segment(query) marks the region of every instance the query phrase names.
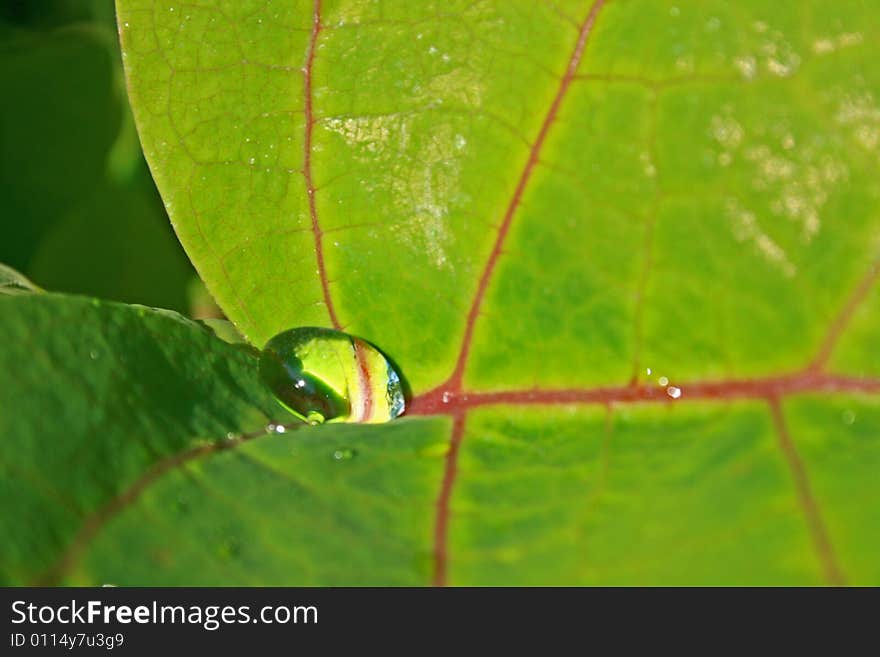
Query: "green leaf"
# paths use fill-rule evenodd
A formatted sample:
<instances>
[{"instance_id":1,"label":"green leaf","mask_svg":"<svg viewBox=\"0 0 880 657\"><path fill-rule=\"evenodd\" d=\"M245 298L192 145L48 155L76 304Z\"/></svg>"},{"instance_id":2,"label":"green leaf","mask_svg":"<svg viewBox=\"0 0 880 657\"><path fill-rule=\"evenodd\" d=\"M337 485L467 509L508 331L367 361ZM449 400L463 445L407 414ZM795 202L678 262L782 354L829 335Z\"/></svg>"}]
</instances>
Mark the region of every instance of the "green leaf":
<instances>
[{"instance_id":1,"label":"green leaf","mask_svg":"<svg viewBox=\"0 0 880 657\"><path fill-rule=\"evenodd\" d=\"M16 294L27 294L44 291L25 276L12 268L0 263L0 294L5 294L9 295Z\"/></svg>"},{"instance_id":2,"label":"green leaf","mask_svg":"<svg viewBox=\"0 0 880 657\"><path fill-rule=\"evenodd\" d=\"M338 325L379 345L400 365L413 387L412 419L375 428L329 427L258 441L192 462L198 477L172 468L98 531L77 564L85 581L188 583L829 583L880 582L877 469L880 462L878 245L880 230L879 10L861 1L757 2L614 0L590 3L216 2L196 6L149 0L118 0L119 22L131 96L144 149L180 239L227 315L256 346L292 325ZM189 501L183 522L169 508L179 498Z\"/></svg>"},{"instance_id":3,"label":"green leaf","mask_svg":"<svg viewBox=\"0 0 880 657\"><path fill-rule=\"evenodd\" d=\"M413 584L429 577L430 498L438 484L448 428L443 420L403 420L385 431L366 426L303 428L300 423L281 424L285 433L267 432L267 425L292 421L257 380L254 348L227 344L201 325L170 312L49 294L0 297L0 433L11 438L0 445L0 531L5 538L0 549L0 582L5 584L46 583L225 583L374 581Z\"/></svg>"}]
</instances>

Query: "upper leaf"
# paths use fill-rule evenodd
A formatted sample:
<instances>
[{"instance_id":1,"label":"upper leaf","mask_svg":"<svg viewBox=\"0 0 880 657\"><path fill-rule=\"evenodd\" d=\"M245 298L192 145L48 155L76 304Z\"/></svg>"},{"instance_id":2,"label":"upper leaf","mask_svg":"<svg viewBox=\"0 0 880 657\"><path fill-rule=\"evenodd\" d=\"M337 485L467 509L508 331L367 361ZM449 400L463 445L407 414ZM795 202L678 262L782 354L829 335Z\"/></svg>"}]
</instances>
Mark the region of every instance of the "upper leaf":
<instances>
[{"instance_id":1,"label":"upper leaf","mask_svg":"<svg viewBox=\"0 0 880 657\"><path fill-rule=\"evenodd\" d=\"M611 2L594 6L595 22L586 23L591 3L476 2L242 2L176 6L174 1L122 0L118 15L132 98L147 155L181 239L226 312L258 346L277 331L295 325L331 325L330 303L340 325L390 350L419 392L449 376L467 328L469 310L501 227L511 219L475 327L466 380L475 387L625 383L648 367L672 379L758 374L797 368L816 351L832 318L878 253L878 109L877 11L861 2L808 2L769 7L763 2Z\"/></svg>"}]
</instances>

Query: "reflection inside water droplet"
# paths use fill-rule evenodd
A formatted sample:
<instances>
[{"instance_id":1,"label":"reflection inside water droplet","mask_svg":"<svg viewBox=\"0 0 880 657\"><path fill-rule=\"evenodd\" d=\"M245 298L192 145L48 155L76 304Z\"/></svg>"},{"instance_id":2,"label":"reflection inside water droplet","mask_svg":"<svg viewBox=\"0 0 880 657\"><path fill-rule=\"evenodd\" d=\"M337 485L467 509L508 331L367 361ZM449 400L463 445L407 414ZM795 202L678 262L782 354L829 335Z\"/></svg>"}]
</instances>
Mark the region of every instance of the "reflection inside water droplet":
<instances>
[{"instance_id":1,"label":"reflection inside water droplet","mask_svg":"<svg viewBox=\"0 0 880 657\"><path fill-rule=\"evenodd\" d=\"M390 421L405 411L403 388L399 374L383 354L367 342L337 330L313 327L303 327L282 332L268 341L260 357L260 376L280 403L302 420L310 424L321 424L325 422L359 422L376 423Z\"/></svg>"},{"instance_id":2,"label":"reflection inside water droplet","mask_svg":"<svg viewBox=\"0 0 880 657\"><path fill-rule=\"evenodd\" d=\"M673 399L677 399L681 397L682 393L681 389L675 386L669 386L666 390L668 396Z\"/></svg>"}]
</instances>

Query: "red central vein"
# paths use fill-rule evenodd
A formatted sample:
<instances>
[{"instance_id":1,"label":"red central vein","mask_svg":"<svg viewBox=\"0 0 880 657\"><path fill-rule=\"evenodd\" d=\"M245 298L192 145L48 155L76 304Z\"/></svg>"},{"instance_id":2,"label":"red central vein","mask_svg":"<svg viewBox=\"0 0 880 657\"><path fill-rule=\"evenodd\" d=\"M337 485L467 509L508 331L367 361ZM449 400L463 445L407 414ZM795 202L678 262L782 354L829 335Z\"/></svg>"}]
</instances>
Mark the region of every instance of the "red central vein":
<instances>
[{"instance_id":1,"label":"red central vein","mask_svg":"<svg viewBox=\"0 0 880 657\"><path fill-rule=\"evenodd\" d=\"M812 492L807 472L788 431L778 398L770 398L770 408L780 448L785 458L795 484L799 504L803 510L812 540L822 566L826 581L830 584L840 586L846 583L816 500Z\"/></svg>"},{"instance_id":2,"label":"red central vein","mask_svg":"<svg viewBox=\"0 0 880 657\"><path fill-rule=\"evenodd\" d=\"M318 37L322 29L321 18L321 0L314 0L312 28L307 53L306 62L303 68L304 84L304 109L305 117L304 140L304 158L303 171L307 192L318 271L321 283L324 303L327 309L332 326L337 329L341 328L331 296L323 249L323 233L319 221L315 197L316 193L312 173L312 147L314 123L312 78Z\"/></svg>"},{"instance_id":3,"label":"red central vein","mask_svg":"<svg viewBox=\"0 0 880 657\"><path fill-rule=\"evenodd\" d=\"M835 375L809 370L793 374L750 379L685 382L676 384L682 395L677 399L670 398L665 388L651 385L625 385L589 388L537 389L523 389L489 392L453 392L434 390L414 398L408 408L407 415L455 414L476 407L507 404L524 405L649 403L681 404L690 401L754 399L764 400L795 394L824 393L880 393L880 380Z\"/></svg>"},{"instance_id":4,"label":"red central vein","mask_svg":"<svg viewBox=\"0 0 880 657\"><path fill-rule=\"evenodd\" d=\"M457 413L454 418L449 450L446 455L443 480L436 504L436 512L434 532L434 563L433 586L445 586L447 582L448 528L450 513L450 502L457 471L457 461L458 453L465 427L465 413Z\"/></svg>"},{"instance_id":5,"label":"red central vein","mask_svg":"<svg viewBox=\"0 0 880 657\"><path fill-rule=\"evenodd\" d=\"M579 31L578 38L554 97L539 130L498 229L495 240L481 275L466 319L464 335L454 369L448 380L432 393L448 413L450 409L446 403L451 395L461 397L463 375L469 356L475 327L485 295L500 257L515 214L521 203L525 190L540 159L540 155L550 129L556 118L568 90L576 75L588 39L600 10L607 0L594 0ZM447 455L442 486L437 502L435 525L435 567L433 581L436 586L444 586L447 581L448 549L448 530L450 511L450 503L456 476L458 452L464 435L465 413L463 405L460 411L454 414L453 430ZM414 411L419 412L418 403Z\"/></svg>"},{"instance_id":6,"label":"red central vein","mask_svg":"<svg viewBox=\"0 0 880 657\"><path fill-rule=\"evenodd\" d=\"M237 447L261 435L265 435L265 430L240 435L226 441L197 445L185 451L162 458L156 462L129 486L120 492L105 505L97 509L86 518L69 544L55 563L32 583L35 585L57 585L72 568L95 537L111 519L136 502L145 491L169 472L188 463L213 454Z\"/></svg>"},{"instance_id":7,"label":"red central vein","mask_svg":"<svg viewBox=\"0 0 880 657\"><path fill-rule=\"evenodd\" d=\"M541 151L551 126L555 120L568 90L573 81L587 42L599 12L606 0L596 0L591 7L587 16L580 28L578 39L551 105L544 118L537 136L531 147L529 155L497 232L495 241L479 280L478 285L467 316L464 335L454 370L446 386L456 390L461 389L463 374L470 352L475 326L485 294L500 256L514 216L521 203L522 197L534 170L539 161Z\"/></svg>"}]
</instances>

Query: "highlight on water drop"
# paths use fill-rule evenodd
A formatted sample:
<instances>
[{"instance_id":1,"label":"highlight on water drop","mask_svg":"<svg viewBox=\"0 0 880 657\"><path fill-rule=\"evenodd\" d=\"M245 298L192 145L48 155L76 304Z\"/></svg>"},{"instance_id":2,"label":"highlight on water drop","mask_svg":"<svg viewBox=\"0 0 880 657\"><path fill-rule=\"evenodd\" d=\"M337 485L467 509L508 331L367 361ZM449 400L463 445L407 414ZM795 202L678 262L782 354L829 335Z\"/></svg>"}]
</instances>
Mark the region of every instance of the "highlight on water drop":
<instances>
[{"instance_id":1,"label":"highlight on water drop","mask_svg":"<svg viewBox=\"0 0 880 657\"><path fill-rule=\"evenodd\" d=\"M380 423L390 421L405 411L405 400L400 376L388 359L377 349L365 341L338 330L316 327L302 327L287 330L271 338L266 344L260 356L259 369L261 378L282 405L308 424L331 422Z\"/></svg>"}]
</instances>

